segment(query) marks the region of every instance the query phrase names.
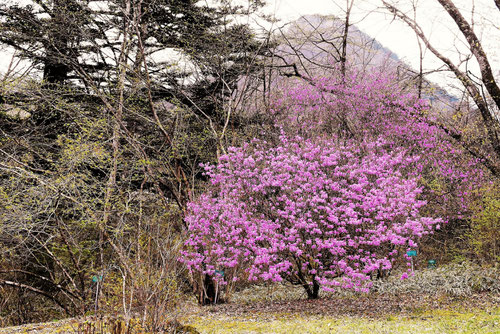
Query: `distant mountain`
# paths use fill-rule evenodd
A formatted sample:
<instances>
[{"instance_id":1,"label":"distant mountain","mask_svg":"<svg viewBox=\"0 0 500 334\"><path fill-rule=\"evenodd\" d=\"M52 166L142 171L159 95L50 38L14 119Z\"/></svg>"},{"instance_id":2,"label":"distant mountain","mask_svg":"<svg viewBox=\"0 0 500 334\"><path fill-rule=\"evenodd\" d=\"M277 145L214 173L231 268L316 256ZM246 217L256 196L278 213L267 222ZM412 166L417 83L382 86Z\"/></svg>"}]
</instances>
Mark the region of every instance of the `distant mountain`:
<instances>
[{"instance_id":1,"label":"distant mountain","mask_svg":"<svg viewBox=\"0 0 500 334\"><path fill-rule=\"evenodd\" d=\"M279 49L282 55L290 60L301 60L296 62L299 67L305 68L310 72L320 72L326 68L333 68L333 64L340 62L345 21L332 15L306 15L289 24L282 32ZM354 25L350 25L348 30L347 47L347 60L351 65L363 70L377 69L385 72L394 73L403 80L416 83L418 78L418 70L413 69L410 65L406 63L394 52ZM444 89L424 78L422 84L422 96L438 107L446 109L459 100Z\"/></svg>"},{"instance_id":2,"label":"distant mountain","mask_svg":"<svg viewBox=\"0 0 500 334\"><path fill-rule=\"evenodd\" d=\"M339 62L342 54L342 46L344 31L344 21L332 15L327 16L319 15L306 15L291 23L282 31L281 46L280 51L291 57L298 56L302 58L304 66L312 68L326 66ZM396 67L402 63L397 54L385 47L376 40L360 30L355 25L351 25L348 30L347 47L347 60L352 65L367 67L379 67L384 66Z\"/></svg>"}]
</instances>

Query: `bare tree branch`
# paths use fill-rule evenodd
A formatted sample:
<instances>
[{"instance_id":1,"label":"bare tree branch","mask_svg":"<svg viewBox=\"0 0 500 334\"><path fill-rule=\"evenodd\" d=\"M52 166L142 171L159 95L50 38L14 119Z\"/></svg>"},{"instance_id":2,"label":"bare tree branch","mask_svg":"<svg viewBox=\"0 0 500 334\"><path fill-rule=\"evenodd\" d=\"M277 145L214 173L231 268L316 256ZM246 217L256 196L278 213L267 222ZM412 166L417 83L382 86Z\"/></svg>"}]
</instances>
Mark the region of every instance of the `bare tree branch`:
<instances>
[{"instance_id":1,"label":"bare tree branch","mask_svg":"<svg viewBox=\"0 0 500 334\"><path fill-rule=\"evenodd\" d=\"M479 89L466 73L459 69L453 62L438 51L429 41L418 24L404 13L384 0L382 2L389 11L404 22L411 28L412 28L428 49L446 65L462 83L478 107L488 133L488 138L496 156L500 159L500 139L498 133L498 122L493 117L489 109L487 101L485 101ZM442 2L446 0L438 0ZM477 47L475 53L478 50Z\"/></svg>"},{"instance_id":2,"label":"bare tree branch","mask_svg":"<svg viewBox=\"0 0 500 334\"><path fill-rule=\"evenodd\" d=\"M470 49L478 62L482 78L482 82L486 88L489 94L499 109L500 109L500 88L496 82L494 77L490 63L479 39L474 32L472 28L462 15L456 6L449 0L437 0L443 7L454 21L466 39L470 47ZM497 7L500 0L496 0Z\"/></svg>"},{"instance_id":3,"label":"bare tree branch","mask_svg":"<svg viewBox=\"0 0 500 334\"><path fill-rule=\"evenodd\" d=\"M43 296L53 301L54 302L64 310L67 314L72 315L72 314L67 307L56 298L53 296L47 293L46 292L26 284L11 281L7 280L0 279L0 285L9 286L21 289L25 289L35 293Z\"/></svg>"}]
</instances>

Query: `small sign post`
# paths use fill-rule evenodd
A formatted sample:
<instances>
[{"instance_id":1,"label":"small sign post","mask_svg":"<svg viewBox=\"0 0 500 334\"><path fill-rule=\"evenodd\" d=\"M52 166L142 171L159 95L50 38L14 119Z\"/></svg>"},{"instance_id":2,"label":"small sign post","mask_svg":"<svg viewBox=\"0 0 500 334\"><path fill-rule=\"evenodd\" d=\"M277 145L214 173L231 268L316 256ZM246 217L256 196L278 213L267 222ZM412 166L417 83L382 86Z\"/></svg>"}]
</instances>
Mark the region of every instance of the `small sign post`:
<instances>
[{"instance_id":1,"label":"small sign post","mask_svg":"<svg viewBox=\"0 0 500 334\"><path fill-rule=\"evenodd\" d=\"M101 281L102 281L103 277L102 275L95 275L93 276L92 277L92 281L93 283L97 283Z\"/></svg>"},{"instance_id":2,"label":"small sign post","mask_svg":"<svg viewBox=\"0 0 500 334\"><path fill-rule=\"evenodd\" d=\"M103 279L103 275L93 275L91 279L94 284L96 285L95 302L95 313L97 314L99 299L100 292L101 290L101 283Z\"/></svg>"},{"instance_id":3,"label":"small sign post","mask_svg":"<svg viewBox=\"0 0 500 334\"><path fill-rule=\"evenodd\" d=\"M219 289L219 280L216 280L216 288L215 297L213 303L216 304L218 299ZM224 270L215 270L215 274L216 276L218 275L222 277L226 276Z\"/></svg>"},{"instance_id":4,"label":"small sign post","mask_svg":"<svg viewBox=\"0 0 500 334\"><path fill-rule=\"evenodd\" d=\"M436 260L432 259L430 260L428 260L428 269L435 269L436 267Z\"/></svg>"},{"instance_id":5,"label":"small sign post","mask_svg":"<svg viewBox=\"0 0 500 334\"><path fill-rule=\"evenodd\" d=\"M417 251L415 250L408 250L407 252L407 256L410 257L411 264L412 268L412 271L414 271L414 265L413 258L417 256Z\"/></svg>"}]
</instances>

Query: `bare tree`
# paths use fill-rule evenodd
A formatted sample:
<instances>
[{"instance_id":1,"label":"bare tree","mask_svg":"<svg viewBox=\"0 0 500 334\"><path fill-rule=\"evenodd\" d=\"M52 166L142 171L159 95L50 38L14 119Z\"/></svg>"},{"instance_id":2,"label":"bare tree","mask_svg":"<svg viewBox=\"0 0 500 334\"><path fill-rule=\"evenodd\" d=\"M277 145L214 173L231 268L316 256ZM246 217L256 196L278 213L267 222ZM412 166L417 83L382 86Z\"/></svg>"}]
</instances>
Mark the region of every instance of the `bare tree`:
<instances>
[{"instance_id":1,"label":"bare tree","mask_svg":"<svg viewBox=\"0 0 500 334\"><path fill-rule=\"evenodd\" d=\"M451 59L443 54L433 45L425 34L422 28L415 19L410 17L394 5L384 0L382 2L387 10L403 21L415 32L422 43L438 58L444 63L447 67L460 81L476 105L486 128L488 139L495 157L493 161L488 155L481 154L477 150L469 149L470 153L481 158L493 174L500 175L500 168L496 165L500 158L500 125L498 120L494 115L493 107L488 103L488 98L483 90L483 86L493 101L494 107L500 108L500 89L495 79L490 63L479 39L475 33L472 26L468 23L452 1L448 0L437 0L455 22L459 30L464 36L470 48L472 54L478 62L480 70L480 83L467 71L461 70L458 64L454 63Z\"/></svg>"}]
</instances>

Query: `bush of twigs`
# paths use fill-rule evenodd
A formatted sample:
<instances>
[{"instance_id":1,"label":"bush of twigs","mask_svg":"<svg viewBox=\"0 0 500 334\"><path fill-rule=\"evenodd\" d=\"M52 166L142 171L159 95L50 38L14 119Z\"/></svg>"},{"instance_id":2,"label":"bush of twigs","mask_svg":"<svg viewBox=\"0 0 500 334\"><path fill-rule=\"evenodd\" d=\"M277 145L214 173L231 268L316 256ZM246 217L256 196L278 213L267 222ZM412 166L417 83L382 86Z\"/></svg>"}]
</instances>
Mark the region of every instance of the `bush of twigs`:
<instances>
[{"instance_id":1,"label":"bush of twigs","mask_svg":"<svg viewBox=\"0 0 500 334\"><path fill-rule=\"evenodd\" d=\"M415 293L428 294L438 294L443 293L454 296L468 296L477 293L485 292L500 293L500 268L496 267L484 268L469 262L465 262L458 264L450 264L433 269L416 270L413 275L409 275L407 279L402 280L400 275L395 274L385 280L375 281L372 291L380 293L395 294Z\"/></svg>"},{"instance_id":2,"label":"bush of twigs","mask_svg":"<svg viewBox=\"0 0 500 334\"><path fill-rule=\"evenodd\" d=\"M453 296L468 296L478 293L487 292L500 295L500 267L484 268L468 262L458 264L456 263L446 265L433 269L427 269L417 270L406 279L401 279L403 272L394 272L387 278L373 281L373 286L370 293L395 295L400 294L423 294L427 295L446 294ZM287 301L307 298L305 291L301 286L295 286L288 283L281 284L258 284L250 286L234 294L231 299L232 302L243 303L274 301ZM322 291L319 297L324 298L335 296L351 296L363 294L345 290L339 290L335 292Z\"/></svg>"}]
</instances>

